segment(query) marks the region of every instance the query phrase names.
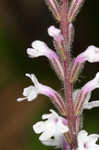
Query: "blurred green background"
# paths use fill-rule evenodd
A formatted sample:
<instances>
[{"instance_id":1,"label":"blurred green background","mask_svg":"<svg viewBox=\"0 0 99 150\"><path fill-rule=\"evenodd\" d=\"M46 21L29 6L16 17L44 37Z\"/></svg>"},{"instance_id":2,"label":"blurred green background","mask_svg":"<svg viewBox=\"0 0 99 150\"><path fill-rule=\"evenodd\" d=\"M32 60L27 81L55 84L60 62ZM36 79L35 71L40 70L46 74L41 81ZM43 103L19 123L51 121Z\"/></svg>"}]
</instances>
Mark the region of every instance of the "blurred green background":
<instances>
[{"instance_id":1,"label":"blurred green background","mask_svg":"<svg viewBox=\"0 0 99 150\"><path fill-rule=\"evenodd\" d=\"M60 82L50 66L48 60L44 57L33 59L29 59L25 51L30 45L33 40L42 40L46 42L52 49L53 47L52 42L50 38L47 34L47 28L51 25L56 24L55 19L51 16L51 12L47 8L43 0L0 0L0 150L32 150L36 149L40 150L44 149L52 150L54 147L46 147L41 144L38 140L38 136L33 133L32 126L33 124L41 119L41 115L48 112L50 108L54 108L48 98L44 96L39 96L35 101L18 103L16 100L17 98L22 96L22 92L23 88L31 84L31 81L27 79L24 75L26 73L35 73L39 81L52 87L56 89L57 91L62 92L63 88ZM86 2L74 25L75 25L75 41L72 49L72 55L75 56L85 49L90 45L95 45L99 48L99 12L98 14L99 6L99 0L92 1L90 0L86 0ZM89 131L89 133L99 132L98 124L99 122L99 108L88 111L84 111L84 128ZM80 76L75 88L80 88L85 83L89 80L93 78L95 74L99 71L99 63L92 64L86 63L82 73ZM99 88L93 92L91 100L99 100Z\"/></svg>"}]
</instances>

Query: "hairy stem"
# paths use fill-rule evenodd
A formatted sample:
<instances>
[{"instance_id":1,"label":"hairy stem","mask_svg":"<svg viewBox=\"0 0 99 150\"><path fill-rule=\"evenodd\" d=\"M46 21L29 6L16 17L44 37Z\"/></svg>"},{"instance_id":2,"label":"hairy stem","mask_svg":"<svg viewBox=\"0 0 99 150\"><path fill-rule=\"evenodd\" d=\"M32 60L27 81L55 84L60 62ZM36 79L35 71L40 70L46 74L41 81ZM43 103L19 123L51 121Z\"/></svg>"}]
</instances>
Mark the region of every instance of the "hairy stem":
<instances>
[{"instance_id":1,"label":"hairy stem","mask_svg":"<svg viewBox=\"0 0 99 150\"><path fill-rule=\"evenodd\" d=\"M64 90L65 94L66 109L67 111L67 117L69 128L69 130L72 140L70 144L71 144L71 150L72 148L75 149L76 145L76 118L74 114L74 108L72 94L72 82L71 84L69 79L70 73L70 52L69 47L71 47L67 44L69 43L68 40L69 42L68 35L68 31L69 23L67 18L68 10L68 0L63 0L61 15L61 28L64 39L64 46L65 56L66 56L64 60L63 59L64 75L64 86L65 92Z\"/></svg>"}]
</instances>

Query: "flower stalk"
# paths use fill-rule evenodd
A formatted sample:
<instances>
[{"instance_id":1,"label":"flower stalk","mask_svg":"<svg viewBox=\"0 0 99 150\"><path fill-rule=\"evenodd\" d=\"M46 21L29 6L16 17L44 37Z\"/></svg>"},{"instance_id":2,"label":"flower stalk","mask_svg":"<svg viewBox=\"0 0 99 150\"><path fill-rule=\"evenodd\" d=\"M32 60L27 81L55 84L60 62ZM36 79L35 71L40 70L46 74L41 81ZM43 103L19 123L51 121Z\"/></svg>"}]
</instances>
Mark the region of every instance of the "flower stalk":
<instances>
[{"instance_id":1,"label":"flower stalk","mask_svg":"<svg viewBox=\"0 0 99 150\"><path fill-rule=\"evenodd\" d=\"M64 40L65 56L65 58L67 59L63 60L64 72L64 78L65 98L67 113L67 117L69 128L71 130L69 130L71 137L72 141L71 142L71 146L74 148L76 144L74 141L76 140L74 139L76 134L76 119L74 115L74 108L73 104L72 91L72 84L71 84L69 79L70 73L70 48L69 50L70 46L70 42L68 42L72 39L69 39L69 36L70 32L68 32L69 26L71 24L69 24L67 16L68 12L68 0L64 0L63 2L61 16L61 29L63 34ZM64 19L64 15L65 13L65 18L67 19Z\"/></svg>"}]
</instances>

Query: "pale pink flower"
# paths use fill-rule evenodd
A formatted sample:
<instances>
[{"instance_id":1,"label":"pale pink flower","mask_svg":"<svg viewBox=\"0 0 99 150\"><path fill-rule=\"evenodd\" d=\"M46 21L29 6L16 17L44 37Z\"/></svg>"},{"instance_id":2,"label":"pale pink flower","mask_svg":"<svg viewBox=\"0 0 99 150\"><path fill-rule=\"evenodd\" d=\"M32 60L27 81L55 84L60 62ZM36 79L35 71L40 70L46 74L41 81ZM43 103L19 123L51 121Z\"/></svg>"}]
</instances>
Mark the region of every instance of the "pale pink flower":
<instances>
[{"instance_id":1,"label":"pale pink flower","mask_svg":"<svg viewBox=\"0 0 99 150\"><path fill-rule=\"evenodd\" d=\"M41 56L46 56L50 61L58 76L62 81L64 78L64 74L62 65L57 54L46 45L47 44L41 41L35 41L33 42L32 43L32 48L29 48L27 49L27 53L30 58L33 58Z\"/></svg>"},{"instance_id":2,"label":"pale pink flower","mask_svg":"<svg viewBox=\"0 0 99 150\"><path fill-rule=\"evenodd\" d=\"M76 113L77 113L83 109L81 108L86 109L90 109L96 107L98 107L99 106L99 102L97 101L89 102L90 96L91 98L91 93L94 89L99 88L99 72L98 72L95 77L95 78L85 84L82 88L78 93L76 99L75 109Z\"/></svg>"},{"instance_id":3,"label":"pale pink flower","mask_svg":"<svg viewBox=\"0 0 99 150\"><path fill-rule=\"evenodd\" d=\"M76 63L84 63L86 61L91 62L89 63L99 62L99 48L96 47L92 45L93 46L89 46L86 50L76 57L75 62Z\"/></svg>"},{"instance_id":4,"label":"pale pink flower","mask_svg":"<svg viewBox=\"0 0 99 150\"><path fill-rule=\"evenodd\" d=\"M99 62L99 48L96 47L92 45L93 46L89 46L85 51L81 53L75 58L71 72L70 78L71 82L72 82L77 79L78 75L82 69L83 67L83 63L85 63L87 61L91 63Z\"/></svg>"},{"instance_id":5,"label":"pale pink flower","mask_svg":"<svg viewBox=\"0 0 99 150\"><path fill-rule=\"evenodd\" d=\"M33 42L32 43L32 48L28 48L27 50L27 54L28 54L30 58L33 58L41 56L45 56L49 58L50 59L52 59L54 57L55 58L56 56L56 60L58 58L57 54L48 47L46 43L38 40L37 40Z\"/></svg>"},{"instance_id":6,"label":"pale pink flower","mask_svg":"<svg viewBox=\"0 0 99 150\"><path fill-rule=\"evenodd\" d=\"M97 88L99 88L99 72L98 72L95 77L95 78L85 84L82 89L81 89L84 94L88 93L92 91Z\"/></svg>"},{"instance_id":7,"label":"pale pink flower","mask_svg":"<svg viewBox=\"0 0 99 150\"><path fill-rule=\"evenodd\" d=\"M18 98L17 101L22 101L26 99L29 101L33 100L39 95L37 94L42 94L48 96L49 98L52 94L53 97L56 93L56 91L55 91L51 88L40 83L38 81L35 75L33 74L28 74L27 72L26 76L30 78L32 81L34 85L35 86L32 85L26 88L24 88L23 93L24 98Z\"/></svg>"},{"instance_id":8,"label":"pale pink flower","mask_svg":"<svg viewBox=\"0 0 99 150\"><path fill-rule=\"evenodd\" d=\"M38 82L38 81L35 75L33 74L26 74L27 78L28 76L32 81L34 85L30 85L29 87L25 88L24 87L23 94L24 97L23 98L19 98L16 100L20 102L27 99L28 101L32 101L33 100L40 94L47 96L50 98L51 98L52 102L54 103L61 113L64 113L65 111L65 105L63 100L60 94L53 89Z\"/></svg>"}]
</instances>

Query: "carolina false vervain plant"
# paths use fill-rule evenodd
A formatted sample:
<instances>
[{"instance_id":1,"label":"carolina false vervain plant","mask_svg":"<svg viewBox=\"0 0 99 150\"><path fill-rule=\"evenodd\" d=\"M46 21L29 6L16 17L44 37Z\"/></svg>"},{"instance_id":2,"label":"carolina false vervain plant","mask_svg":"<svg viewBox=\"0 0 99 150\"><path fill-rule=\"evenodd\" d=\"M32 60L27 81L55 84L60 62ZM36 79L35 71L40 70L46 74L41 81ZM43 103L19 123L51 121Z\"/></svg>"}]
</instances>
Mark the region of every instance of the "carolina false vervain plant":
<instances>
[{"instance_id":1,"label":"carolina false vervain plant","mask_svg":"<svg viewBox=\"0 0 99 150\"><path fill-rule=\"evenodd\" d=\"M81 122L83 114L82 114L84 109L91 109L99 106L99 101L95 101L89 102L90 96L91 98L91 93L94 89L99 88L99 71L96 75L95 78L90 81L84 85L81 89L74 90L73 87L75 81L76 81L81 70L84 65L85 61L92 63L99 62L99 48L93 46L89 46L85 51L80 54L74 59L72 59L70 53L73 40L74 33L74 29L73 22L75 20L78 13L81 7L84 3L84 0L60 0L62 1L54 0L45 0L59 24L59 29L51 25L48 29L48 33L53 39L56 48L56 52L50 49L44 42L40 41L34 41L32 44L32 48L27 48L27 53L30 58L33 58L41 56L45 56L49 59L59 78L64 84L64 98L56 91L53 89L38 82L37 77L33 74L26 74L32 81L34 85L32 85L24 89L23 94L24 98L18 98L17 101L22 101L26 99L30 101L34 100L38 94L42 94L48 96L57 108L60 115L57 114L54 110L50 110L51 113L42 115L43 121L38 122L32 126L36 134L40 134L39 140L44 144L50 146L55 146L56 148L60 148L64 150L99 150L99 145L96 144L97 139L98 141L99 135L95 134L88 135L87 131L82 130Z\"/></svg>"}]
</instances>

